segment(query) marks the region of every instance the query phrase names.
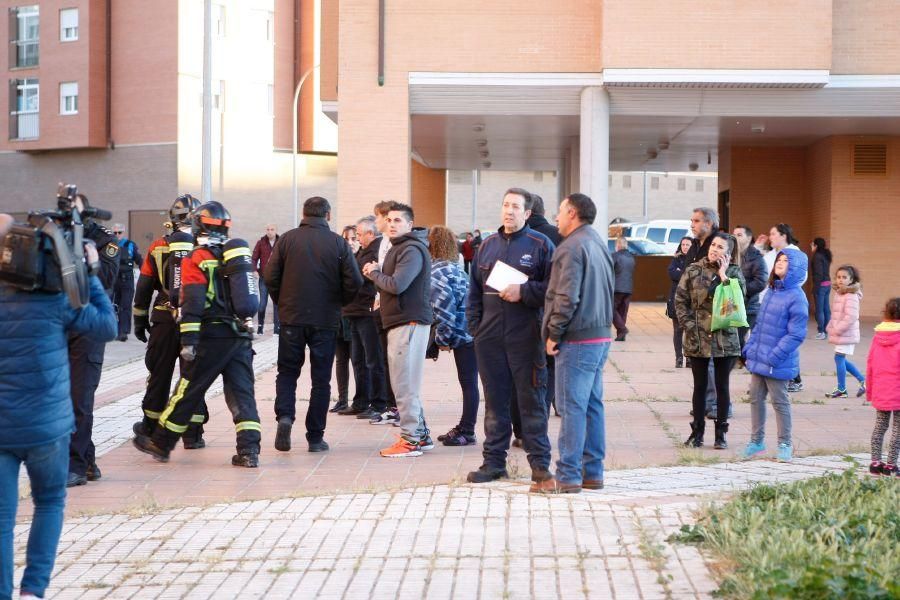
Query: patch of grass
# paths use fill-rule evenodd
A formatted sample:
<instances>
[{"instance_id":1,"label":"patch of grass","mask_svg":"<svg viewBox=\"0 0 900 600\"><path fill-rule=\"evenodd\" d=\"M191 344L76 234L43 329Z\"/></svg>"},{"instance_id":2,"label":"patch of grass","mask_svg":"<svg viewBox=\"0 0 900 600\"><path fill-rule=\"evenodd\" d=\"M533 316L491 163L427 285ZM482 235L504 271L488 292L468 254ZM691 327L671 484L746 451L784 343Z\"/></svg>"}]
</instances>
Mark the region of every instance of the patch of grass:
<instances>
[{"instance_id":1,"label":"patch of grass","mask_svg":"<svg viewBox=\"0 0 900 600\"><path fill-rule=\"evenodd\" d=\"M883 599L900 597L900 488L895 480L860 478L852 467L845 472L795 483L757 486L741 494L726 504L706 508L695 525L686 525L668 541L697 544L717 557L721 583L717 596L740 599L787 598L804 600L839 599Z\"/></svg>"}]
</instances>

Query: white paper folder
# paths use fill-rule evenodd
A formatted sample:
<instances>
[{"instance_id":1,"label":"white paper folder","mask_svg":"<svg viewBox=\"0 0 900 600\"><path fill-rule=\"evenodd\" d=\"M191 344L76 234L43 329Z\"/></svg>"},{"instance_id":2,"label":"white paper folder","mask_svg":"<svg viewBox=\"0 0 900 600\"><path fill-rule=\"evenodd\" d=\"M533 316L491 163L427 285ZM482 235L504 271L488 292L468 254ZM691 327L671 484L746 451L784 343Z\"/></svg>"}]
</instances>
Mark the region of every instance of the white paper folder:
<instances>
[{"instance_id":1,"label":"white paper folder","mask_svg":"<svg viewBox=\"0 0 900 600\"><path fill-rule=\"evenodd\" d=\"M485 283L489 287L498 291L502 291L510 285L519 284L525 284L528 280L529 276L499 260L495 264Z\"/></svg>"}]
</instances>

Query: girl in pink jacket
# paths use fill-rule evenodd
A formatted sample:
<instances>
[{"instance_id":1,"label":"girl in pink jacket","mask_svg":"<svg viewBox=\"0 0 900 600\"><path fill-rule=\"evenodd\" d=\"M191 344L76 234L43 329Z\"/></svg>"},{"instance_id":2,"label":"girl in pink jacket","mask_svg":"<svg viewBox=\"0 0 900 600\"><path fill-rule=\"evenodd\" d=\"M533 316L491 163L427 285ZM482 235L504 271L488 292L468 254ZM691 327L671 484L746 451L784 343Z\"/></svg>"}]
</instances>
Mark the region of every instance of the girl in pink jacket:
<instances>
[{"instance_id":1,"label":"girl in pink jacket","mask_svg":"<svg viewBox=\"0 0 900 600\"><path fill-rule=\"evenodd\" d=\"M868 388L866 398L876 410L876 421L871 440L871 462L869 472L876 475L900 476L897 465L898 453L900 453L900 298L891 298L887 303L884 312L884 321L875 327L875 333L868 357L867 373ZM881 462L883 440L893 414L892 436L886 464Z\"/></svg>"},{"instance_id":2,"label":"girl in pink jacket","mask_svg":"<svg viewBox=\"0 0 900 600\"><path fill-rule=\"evenodd\" d=\"M834 291L831 308L831 318L826 328L829 343L835 346L835 360L837 375L837 387L831 392L824 394L829 398L847 398L846 375L848 371L859 381L859 387L855 396L860 397L866 393L865 377L847 357L852 356L856 345L860 340L860 328L859 321L861 293L859 271L851 265L843 265L836 270Z\"/></svg>"}]
</instances>

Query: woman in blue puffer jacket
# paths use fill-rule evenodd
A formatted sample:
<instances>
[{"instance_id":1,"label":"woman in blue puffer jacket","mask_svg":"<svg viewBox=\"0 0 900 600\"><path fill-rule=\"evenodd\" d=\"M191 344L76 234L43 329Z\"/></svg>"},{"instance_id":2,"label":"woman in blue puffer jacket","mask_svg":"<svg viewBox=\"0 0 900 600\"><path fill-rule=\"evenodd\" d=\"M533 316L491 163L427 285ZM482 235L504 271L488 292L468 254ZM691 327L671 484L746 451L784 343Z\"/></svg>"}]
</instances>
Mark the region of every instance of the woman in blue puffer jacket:
<instances>
[{"instance_id":1,"label":"woman in blue puffer jacket","mask_svg":"<svg viewBox=\"0 0 900 600\"><path fill-rule=\"evenodd\" d=\"M18 477L21 464L25 464L31 484L31 495L35 508L28 540L25 570L21 581L20 598L43 597L51 575L62 526L69 458L69 440L75 426L70 389L67 332L83 333L102 341L110 341L117 336L117 319L110 300L96 276L90 276L90 303L79 311L71 308L65 293L24 292L0 282L0 391L0 598L12 597L14 564L13 534L18 497ZM10 225L8 215L0 215L0 240ZM96 262L98 253L92 248L88 256Z\"/></svg>"},{"instance_id":2,"label":"woman in blue puffer jacket","mask_svg":"<svg viewBox=\"0 0 900 600\"><path fill-rule=\"evenodd\" d=\"M751 439L743 454L747 459L765 452L764 433L766 412L765 403L767 395L771 397L776 416L778 435L778 460L790 461L792 457L790 400L787 389L788 383L799 374L799 348L806 336L809 306L806 296L800 286L806 278L808 267L808 257L798 249L786 248L778 254L768 283L769 291L765 295L754 327L744 350L746 365L751 374L750 392L751 404Z\"/></svg>"}]
</instances>

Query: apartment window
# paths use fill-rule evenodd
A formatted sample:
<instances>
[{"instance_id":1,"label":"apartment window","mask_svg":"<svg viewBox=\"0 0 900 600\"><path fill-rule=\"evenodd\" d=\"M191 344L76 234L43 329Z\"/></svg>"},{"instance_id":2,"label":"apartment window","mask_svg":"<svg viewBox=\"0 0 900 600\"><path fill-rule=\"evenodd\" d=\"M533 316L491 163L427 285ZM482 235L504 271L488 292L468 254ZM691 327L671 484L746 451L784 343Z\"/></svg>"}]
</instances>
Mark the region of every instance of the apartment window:
<instances>
[{"instance_id":1,"label":"apartment window","mask_svg":"<svg viewBox=\"0 0 900 600\"><path fill-rule=\"evenodd\" d=\"M533 180L536 184L537 183L543 182L543 171L537 171L533 172Z\"/></svg>"},{"instance_id":2,"label":"apartment window","mask_svg":"<svg viewBox=\"0 0 900 600\"><path fill-rule=\"evenodd\" d=\"M78 113L78 82L66 82L60 84L60 115L72 115Z\"/></svg>"},{"instance_id":3,"label":"apartment window","mask_svg":"<svg viewBox=\"0 0 900 600\"><path fill-rule=\"evenodd\" d=\"M65 42L78 40L78 21L79 17L77 8L60 9L60 41Z\"/></svg>"},{"instance_id":4,"label":"apartment window","mask_svg":"<svg viewBox=\"0 0 900 600\"><path fill-rule=\"evenodd\" d=\"M704 190L704 181L701 179L697 179L699 180L695 180L695 191L698 192L703 192Z\"/></svg>"},{"instance_id":5,"label":"apartment window","mask_svg":"<svg viewBox=\"0 0 900 600\"><path fill-rule=\"evenodd\" d=\"M686 179L684 178L679 178L677 184L677 190L680 191L685 191L686 189Z\"/></svg>"},{"instance_id":6,"label":"apartment window","mask_svg":"<svg viewBox=\"0 0 900 600\"><path fill-rule=\"evenodd\" d=\"M10 9L11 48L10 57L11 68L23 68L37 66L39 61L39 11L38 6L24 6Z\"/></svg>"},{"instance_id":7,"label":"apartment window","mask_svg":"<svg viewBox=\"0 0 900 600\"><path fill-rule=\"evenodd\" d=\"M651 177L651 189L654 190L658 190L659 188L659 177L657 176L653 176L655 177Z\"/></svg>"},{"instance_id":8,"label":"apartment window","mask_svg":"<svg viewBox=\"0 0 900 600\"><path fill-rule=\"evenodd\" d=\"M631 187L631 176L629 175L624 175L622 180L624 189L630 189Z\"/></svg>"},{"instance_id":9,"label":"apartment window","mask_svg":"<svg viewBox=\"0 0 900 600\"><path fill-rule=\"evenodd\" d=\"M226 27L225 18L225 5L213 4L212 8L213 14L212 13L213 23L213 31L215 36L220 39L224 39L226 34L225 25Z\"/></svg>"},{"instance_id":10,"label":"apartment window","mask_svg":"<svg viewBox=\"0 0 900 600\"><path fill-rule=\"evenodd\" d=\"M34 139L39 137L39 81L35 78L15 79L10 81L10 105L12 109L10 113L10 139Z\"/></svg>"}]
</instances>

